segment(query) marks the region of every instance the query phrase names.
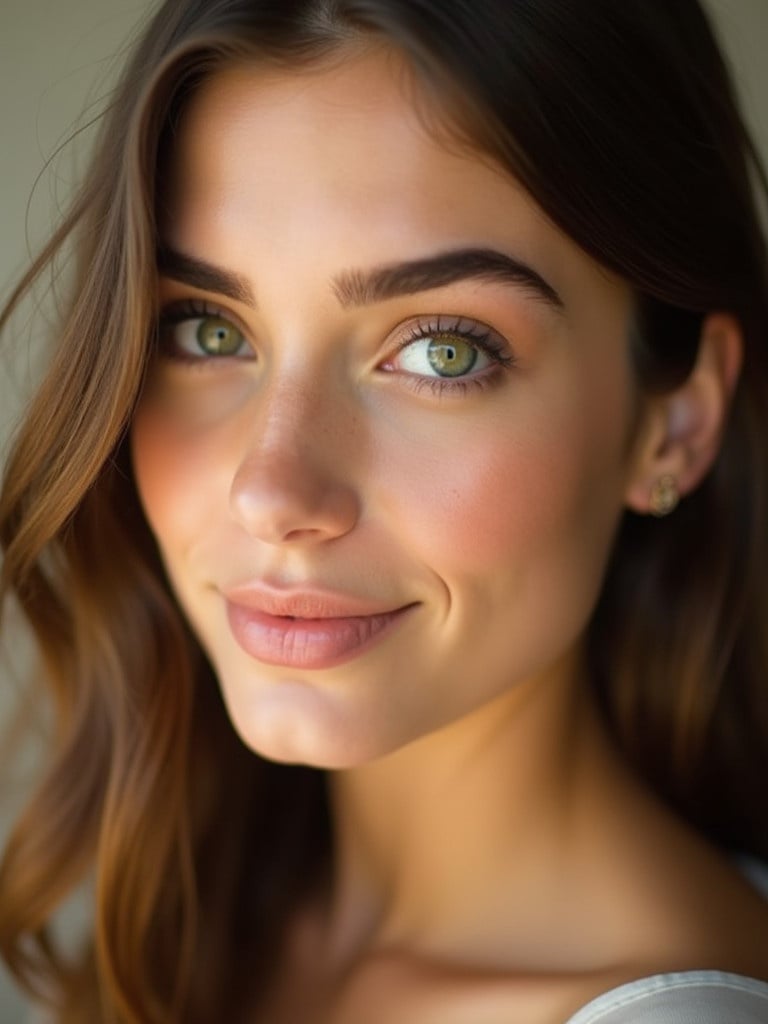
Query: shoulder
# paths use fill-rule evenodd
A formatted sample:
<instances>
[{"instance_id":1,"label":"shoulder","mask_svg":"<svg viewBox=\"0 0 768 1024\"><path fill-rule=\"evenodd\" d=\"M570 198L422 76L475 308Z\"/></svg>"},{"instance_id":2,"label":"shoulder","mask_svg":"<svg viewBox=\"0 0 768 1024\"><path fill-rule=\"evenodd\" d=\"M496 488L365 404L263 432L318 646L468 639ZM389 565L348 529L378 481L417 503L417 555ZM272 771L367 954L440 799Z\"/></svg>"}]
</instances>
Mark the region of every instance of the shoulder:
<instances>
[{"instance_id":1,"label":"shoulder","mask_svg":"<svg viewBox=\"0 0 768 1024\"><path fill-rule=\"evenodd\" d=\"M657 975L622 985L594 999L569 1019L565 1024L724 1024L766 1024L768 1020L768 983L740 975L713 971L689 971Z\"/></svg>"}]
</instances>

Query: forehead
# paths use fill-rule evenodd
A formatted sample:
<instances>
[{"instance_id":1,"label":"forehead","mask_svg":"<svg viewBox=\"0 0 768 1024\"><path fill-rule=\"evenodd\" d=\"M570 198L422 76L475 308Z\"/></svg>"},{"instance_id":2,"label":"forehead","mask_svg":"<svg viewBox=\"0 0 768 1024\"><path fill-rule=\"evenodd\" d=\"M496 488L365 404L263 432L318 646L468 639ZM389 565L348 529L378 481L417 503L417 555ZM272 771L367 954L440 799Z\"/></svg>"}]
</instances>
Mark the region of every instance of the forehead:
<instances>
[{"instance_id":1,"label":"forehead","mask_svg":"<svg viewBox=\"0 0 768 1024\"><path fill-rule=\"evenodd\" d=\"M489 187L506 198L513 190L522 195L511 177L480 156L429 126L446 122L432 100L421 90L403 59L395 51L378 49L312 71L280 72L253 65L232 67L206 80L183 115L180 133L175 135L166 205L178 207L181 199L200 209L200 204L246 203L246 189L252 187L249 211L267 219L268 208L285 216L291 211L279 207L280 195L290 196L292 208L312 206L318 218L341 202L350 213L366 219L386 205L420 221L436 214L443 220L465 208L479 220L488 204L480 200Z\"/></svg>"},{"instance_id":2,"label":"forehead","mask_svg":"<svg viewBox=\"0 0 768 1024\"><path fill-rule=\"evenodd\" d=\"M221 70L203 83L186 108L171 153L163 199L161 228L165 243L178 250L203 257L213 252L228 265L282 263L300 271L302 263L335 262L340 266L417 257L442 249L466 246L494 247L514 254L566 282L573 277L576 293L584 286L583 274L598 276L613 289L617 284L553 225L511 174L486 156L451 137L447 112L421 87L403 57L392 50L377 47L311 70L291 71L244 64Z\"/></svg>"}]
</instances>

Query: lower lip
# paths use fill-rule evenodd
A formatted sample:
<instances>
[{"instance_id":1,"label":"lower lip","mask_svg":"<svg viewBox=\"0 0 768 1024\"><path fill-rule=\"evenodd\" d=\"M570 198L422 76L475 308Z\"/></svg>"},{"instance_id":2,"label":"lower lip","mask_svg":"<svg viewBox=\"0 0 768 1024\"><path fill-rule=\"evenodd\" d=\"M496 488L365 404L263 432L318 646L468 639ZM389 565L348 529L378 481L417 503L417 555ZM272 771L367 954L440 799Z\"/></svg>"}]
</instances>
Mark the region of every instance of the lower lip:
<instances>
[{"instance_id":1,"label":"lower lip","mask_svg":"<svg viewBox=\"0 0 768 1024\"><path fill-rule=\"evenodd\" d=\"M247 654L263 663L283 667L314 669L331 668L359 655L385 637L416 605L409 605L391 612L365 616L316 619L291 618L271 615L227 601L227 611L230 627L236 641Z\"/></svg>"}]
</instances>

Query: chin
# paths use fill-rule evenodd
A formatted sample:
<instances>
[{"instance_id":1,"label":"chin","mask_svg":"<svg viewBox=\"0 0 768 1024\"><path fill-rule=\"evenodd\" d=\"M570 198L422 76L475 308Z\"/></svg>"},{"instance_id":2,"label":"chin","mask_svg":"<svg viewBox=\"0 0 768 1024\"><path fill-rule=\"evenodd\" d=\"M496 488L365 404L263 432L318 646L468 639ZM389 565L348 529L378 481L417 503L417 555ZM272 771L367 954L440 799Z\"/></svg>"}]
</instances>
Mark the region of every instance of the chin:
<instances>
[{"instance_id":1,"label":"chin","mask_svg":"<svg viewBox=\"0 0 768 1024\"><path fill-rule=\"evenodd\" d=\"M284 681L258 697L245 700L231 699L224 687L225 700L232 725L245 745L263 758L279 763L310 766L321 769L338 770L354 768L390 753L397 744L387 743L380 730L361 720L327 695L318 693L316 689L299 682Z\"/></svg>"}]
</instances>

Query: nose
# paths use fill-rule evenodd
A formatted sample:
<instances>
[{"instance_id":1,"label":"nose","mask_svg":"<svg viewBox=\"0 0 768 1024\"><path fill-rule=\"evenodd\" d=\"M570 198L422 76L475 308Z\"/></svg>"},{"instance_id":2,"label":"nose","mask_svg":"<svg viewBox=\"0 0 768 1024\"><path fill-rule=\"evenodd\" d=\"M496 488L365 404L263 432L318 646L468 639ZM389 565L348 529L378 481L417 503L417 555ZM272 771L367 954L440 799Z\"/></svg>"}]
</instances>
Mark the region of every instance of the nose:
<instances>
[{"instance_id":1,"label":"nose","mask_svg":"<svg viewBox=\"0 0 768 1024\"><path fill-rule=\"evenodd\" d=\"M317 543L341 537L350 531L358 521L360 508L359 494L352 482L350 442L354 434L337 405L308 390L290 389L262 398L260 411L249 425L249 442L233 478L230 491L231 514L252 536L272 545L291 543Z\"/></svg>"}]
</instances>

